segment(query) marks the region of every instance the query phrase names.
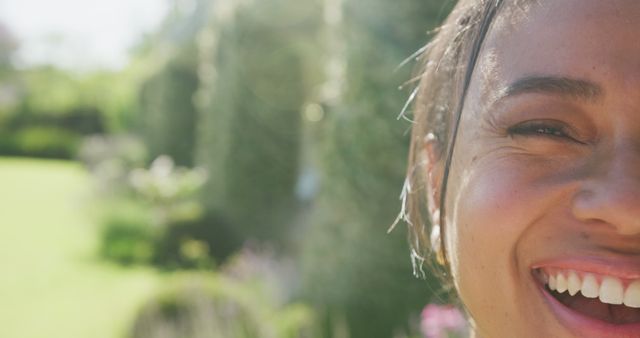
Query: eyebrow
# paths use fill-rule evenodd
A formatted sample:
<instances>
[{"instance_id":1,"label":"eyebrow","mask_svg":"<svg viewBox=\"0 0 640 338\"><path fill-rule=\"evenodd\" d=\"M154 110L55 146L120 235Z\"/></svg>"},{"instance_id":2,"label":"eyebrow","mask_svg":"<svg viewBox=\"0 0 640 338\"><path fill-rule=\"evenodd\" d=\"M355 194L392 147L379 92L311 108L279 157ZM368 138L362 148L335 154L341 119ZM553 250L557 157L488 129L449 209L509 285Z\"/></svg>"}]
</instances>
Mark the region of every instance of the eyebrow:
<instances>
[{"instance_id":1,"label":"eyebrow","mask_svg":"<svg viewBox=\"0 0 640 338\"><path fill-rule=\"evenodd\" d=\"M588 101L598 99L603 95L603 91L601 87L595 83L579 79L574 79L565 77L547 76L529 76L517 80L503 89L500 98L505 98L530 93L548 94L555 95L568 96L574 98Z\"/></svg>"}]
</instances>

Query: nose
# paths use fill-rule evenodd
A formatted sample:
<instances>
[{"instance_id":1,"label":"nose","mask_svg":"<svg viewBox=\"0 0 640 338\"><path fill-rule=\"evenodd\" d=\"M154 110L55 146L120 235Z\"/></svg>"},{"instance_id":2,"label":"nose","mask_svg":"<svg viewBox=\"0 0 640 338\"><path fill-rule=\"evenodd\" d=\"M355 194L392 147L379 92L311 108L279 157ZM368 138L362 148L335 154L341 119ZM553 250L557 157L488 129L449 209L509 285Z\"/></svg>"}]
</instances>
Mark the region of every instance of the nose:
<instances>
[{"instance_id":1,"label":"nose","mask_svg":"<svg viewBox=\"0 0 640 338\"><path fill-rule=\"evenodd\" d=\"M617 148L596 160L590 173L584 180L573 200L573 212L575 217L584 221L593 221L606 224L613 228L621 235L640 235L640 150L634 150Z\"/></svg>"}]
</instances>

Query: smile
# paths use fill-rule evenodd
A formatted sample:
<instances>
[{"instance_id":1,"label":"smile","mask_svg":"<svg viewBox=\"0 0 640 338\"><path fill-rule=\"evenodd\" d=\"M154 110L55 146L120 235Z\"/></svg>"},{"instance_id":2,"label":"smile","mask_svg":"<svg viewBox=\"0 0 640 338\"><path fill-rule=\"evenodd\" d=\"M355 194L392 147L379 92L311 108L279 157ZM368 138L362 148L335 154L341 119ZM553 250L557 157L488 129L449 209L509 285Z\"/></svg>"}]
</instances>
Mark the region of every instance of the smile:
<instances>
[{"instance_id":1,"label":"smile","mask_svg":"<svg viewBox=\"0 0 640 338\"><path fill-rule=\"evenodd\" d=\"M541 277L552 296L566 306L578 312L610 323L619 324L636 323L640 322L640 279L632 280L626 280L613 276L561 269L548 269L540 269Z\"/></svg>"},{"instance_id":2,"label":"smile","mask_svg":"<svg viewBox=\"0 0 640 338\"><path fill-rule=\"evenodd\" d=\"M555 266L547 266L537 267L532 270L534 276L545 299L561 322L573 331L579 332L581 337L640 337L640 277L635 273L615 273L611 268L581 270L568 264L559 264L563 267Z\"/></svg>"}]
</instances>

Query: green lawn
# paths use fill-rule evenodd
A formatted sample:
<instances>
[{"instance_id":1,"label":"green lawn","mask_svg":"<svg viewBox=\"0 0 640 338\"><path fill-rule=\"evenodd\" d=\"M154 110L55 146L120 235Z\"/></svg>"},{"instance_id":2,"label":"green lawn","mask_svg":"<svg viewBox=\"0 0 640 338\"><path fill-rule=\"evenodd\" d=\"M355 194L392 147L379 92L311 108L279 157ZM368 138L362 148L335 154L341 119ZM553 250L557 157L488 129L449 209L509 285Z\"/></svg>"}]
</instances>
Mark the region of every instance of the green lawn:
<instances>
[{"instance_id":1,"label":"green lawn","mask_svg":"<svg viewBox=\"0 0 640 338\"><path fill-rule=\"evenodd\" d=\"M97 230L87 212L90 184L88 174L78 165L71 162L12 159L0 159L0 337L13 338L119 338L123 336L139 305L156 290L162 278L161 274L145 268L123 268L96 260Z\"/></svg>"}]
</instances>

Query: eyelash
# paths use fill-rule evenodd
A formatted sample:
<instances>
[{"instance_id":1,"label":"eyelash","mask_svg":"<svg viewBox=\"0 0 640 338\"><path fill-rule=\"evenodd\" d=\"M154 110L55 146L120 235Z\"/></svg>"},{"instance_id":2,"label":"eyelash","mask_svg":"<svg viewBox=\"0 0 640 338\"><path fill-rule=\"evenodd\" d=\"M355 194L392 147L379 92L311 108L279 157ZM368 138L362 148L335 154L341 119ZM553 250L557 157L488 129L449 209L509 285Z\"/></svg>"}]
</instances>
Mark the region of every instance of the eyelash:
<instances>
[{"instance_id":1,"label":"eyelash","mask_svg":"<svg viewBox=\"0 0 640 338\"><path fill-rule=\"evenodd\" d=\"M568 141L573 141L582 143L572 136L571 130L563 123L555 121L527 121L508 128L507 132L509 136L517 136L540 137L547 137L567 140Z\"/></svg>"}]
</instances>

